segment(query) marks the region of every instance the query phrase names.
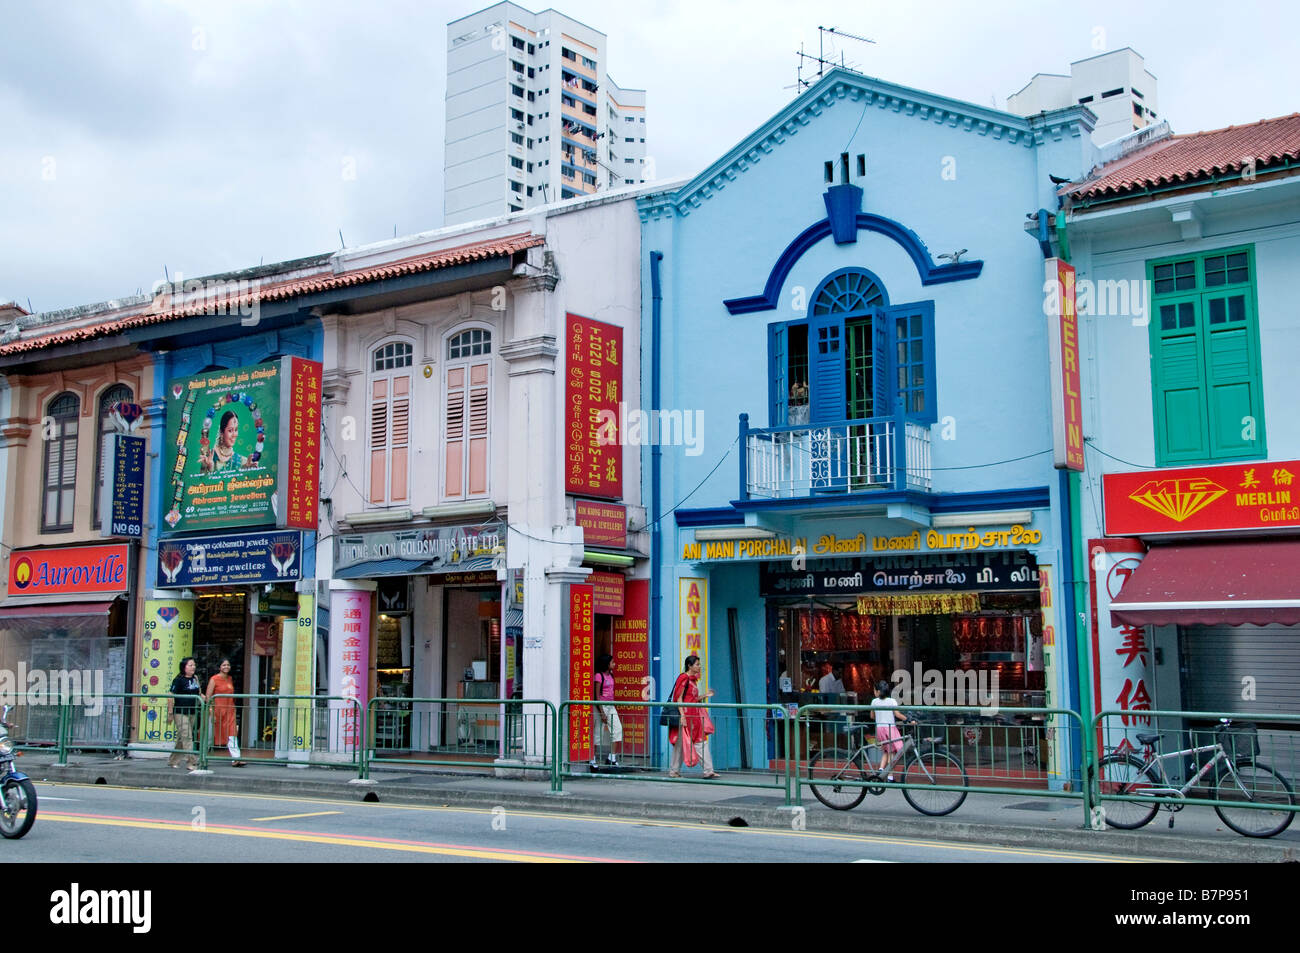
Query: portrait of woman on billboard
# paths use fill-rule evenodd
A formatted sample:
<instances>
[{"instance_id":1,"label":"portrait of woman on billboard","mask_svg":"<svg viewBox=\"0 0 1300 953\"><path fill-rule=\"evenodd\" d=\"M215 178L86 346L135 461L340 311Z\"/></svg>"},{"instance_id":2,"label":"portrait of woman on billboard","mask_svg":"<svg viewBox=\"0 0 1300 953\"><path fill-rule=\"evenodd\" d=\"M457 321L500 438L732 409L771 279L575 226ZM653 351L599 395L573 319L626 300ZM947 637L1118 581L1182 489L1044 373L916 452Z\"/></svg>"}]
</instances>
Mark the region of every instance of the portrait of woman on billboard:
<instances>
[{"instance_id":1,"label":"portrait of woman on billboard","mask_svg":"<svg viewBox=\"0 0 1300 953\"><path fill-rule=\"evenodd\" d=\"M239 420L234 410L228 410L221 416L218 428L218 434L215 445L210 444L206 436L201 439L199 456L200 472L208 473L248 468L249 463L246 457L236 452L235 447L239 431Z\"/></svg>"}]
</instances>

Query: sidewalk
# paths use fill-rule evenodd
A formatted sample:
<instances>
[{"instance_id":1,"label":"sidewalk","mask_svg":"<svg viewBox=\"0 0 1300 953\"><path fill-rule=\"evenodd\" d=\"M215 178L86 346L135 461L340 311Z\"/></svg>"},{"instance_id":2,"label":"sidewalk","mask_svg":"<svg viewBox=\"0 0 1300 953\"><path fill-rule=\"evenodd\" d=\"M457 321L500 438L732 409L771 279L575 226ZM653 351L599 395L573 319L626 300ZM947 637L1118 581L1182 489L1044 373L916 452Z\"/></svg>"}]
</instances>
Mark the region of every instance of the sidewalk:
<instances>
[{"instance_id":1,"label":"sidewalk","mask_svg":"<svg viewBox=\"0 0 1300 953\"><path fill-rule=\"evenodd\" d=\"M101 784L118 786L415 804L628 817L789 829L799 816L785 807L782 790L737 787L715 782L666 782L646 780L647 775L566 777L561 795L551 794L549 781L517 780L415 766L375 765L371 783L355 783L356 773L345 769L250 764L237 769L219 761L206 776L168 769L164 758L115 759L95 754L72 755L67 766L55 766L54 755L29 750L15 766L37 781ZM1019 797L972 792L954 815L933 819L915 812L896 789L867 798L857 808L843 813L823 807L805 785L802 795L806 830L1123 855L1127 857L1210 862L1280 862L1300 860L1300 818L1280 836L1265 840L1245 838L1227 828L1211 808L1192 806L1172 815L1164 811L1141 831L1085 830L1080 802L1028 792ZM742 781L740 773L728 773L726 780ZM1169 817L1175 817L1175 829L1168 829Z\"/></svg>"}]
</instances>

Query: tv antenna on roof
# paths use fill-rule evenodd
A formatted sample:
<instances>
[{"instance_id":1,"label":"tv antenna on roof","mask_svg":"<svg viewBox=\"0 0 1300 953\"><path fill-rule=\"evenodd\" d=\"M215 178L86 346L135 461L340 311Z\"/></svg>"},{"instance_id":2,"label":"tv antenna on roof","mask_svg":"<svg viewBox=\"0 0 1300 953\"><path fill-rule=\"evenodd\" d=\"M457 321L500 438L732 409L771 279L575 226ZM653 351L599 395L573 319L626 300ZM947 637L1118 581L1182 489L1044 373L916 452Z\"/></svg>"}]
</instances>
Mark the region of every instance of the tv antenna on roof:
<instances>
[{"instance_id":1,"label":"tv antenna on roof","mask_svg":"<svg viewBox=\"0 0 1300 953\"><path fill-rule=\"evenodd\" d=\"M802 79L802 71L805 59L818 63L817 80L821 79L827 67L854 68L845 61L842 51L840 61L827 60L824 55L825 40L828 34L833 37L843 37L857 41L875 45L875 40L844 31L834 27L824 27L819 25L819 55L815 57L803 52L802 48L797 54L799 58L799 64L796 87L800 93L813 84L813 80L806 81Z\"/></svg>"}]
</instances>

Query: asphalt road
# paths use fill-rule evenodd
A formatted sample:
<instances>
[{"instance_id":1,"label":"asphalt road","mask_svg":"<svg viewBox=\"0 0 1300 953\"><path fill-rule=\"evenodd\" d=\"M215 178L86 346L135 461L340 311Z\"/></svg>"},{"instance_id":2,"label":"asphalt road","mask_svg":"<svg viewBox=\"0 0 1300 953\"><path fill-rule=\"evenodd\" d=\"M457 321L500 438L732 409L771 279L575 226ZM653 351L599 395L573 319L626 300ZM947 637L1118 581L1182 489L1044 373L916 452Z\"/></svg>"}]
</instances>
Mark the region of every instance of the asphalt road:
<instances>
[{"instance_id":1,"label":"asphalt road","mask_svg":"<svg viewBox=\"0 0 1300 953\"><path fill-rule=\"evenodd\" d=\"M557 862L1017 862L1134 862L1142 859L1029 848L1013 848L864 835L732 827L643 819L614 818L495 809L442 808L268 796L114 788L110 786L38 783L39 811L33 830L22 840L0 844L4 861L72 863L123 862L295 862L492 861L534 863Z\"/></svg>"}]
</instances>

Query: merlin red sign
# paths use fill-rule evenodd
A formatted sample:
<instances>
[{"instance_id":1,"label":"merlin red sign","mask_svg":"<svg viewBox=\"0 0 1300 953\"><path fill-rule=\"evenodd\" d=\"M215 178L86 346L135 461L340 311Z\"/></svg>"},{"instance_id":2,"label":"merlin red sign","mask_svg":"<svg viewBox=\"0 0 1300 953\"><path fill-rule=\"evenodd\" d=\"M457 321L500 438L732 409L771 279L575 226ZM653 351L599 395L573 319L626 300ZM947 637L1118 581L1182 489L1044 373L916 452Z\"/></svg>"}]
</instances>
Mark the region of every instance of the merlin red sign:
<instances>
[{"instance_id":1,"label":"merlin red sign","mask_svg":"<svg viewBox=\"0 0 1300 953\"><path fill-rule=\"evenodd\" d=\"M1295 481L1300 475L1300 460L1182 468L1103 475L1103 493L1106 535L1124 536L1252 530L1284 530L1292 532L1300 525L1300 494L1296 494Z\"/></svg>"},{"instance_id":2,"label":"merlin red sign","mask_svg":"<svg viewBox=\"0 0 1300 953\"><path fill-rule=\"evenodd\" d=\"M1060 259L1047 259L1044 290L1047 297L1050 389L1054 448L1054 467L1082 471L1084 467L1079 347L1074 268Z\"/></svg>"},{"instance_id":3,"label":"merlin red sign","mask_svg":"<svg viewBox=\"0 0 1300 953\"><path fill-rule=\"evenodd\" d=\"M565 397L566 417L566 493L617 499L622 497L621 467L622 455L618 426L623 367L622 328L568 314L566 341L567 352Z\"/></svg>"},{"instance_id":4,"label":"merlin red sign","mask_svg":"<svg viewBox=\"0 0 1300 953\"><path fill-rule=\"evenodd\" d=\"M13 552L10 557L9 590L10 595L43 595L118 592L128 589L127 570L128 547L124 545L56 548Z\"/></svg>"}]
</instances>

